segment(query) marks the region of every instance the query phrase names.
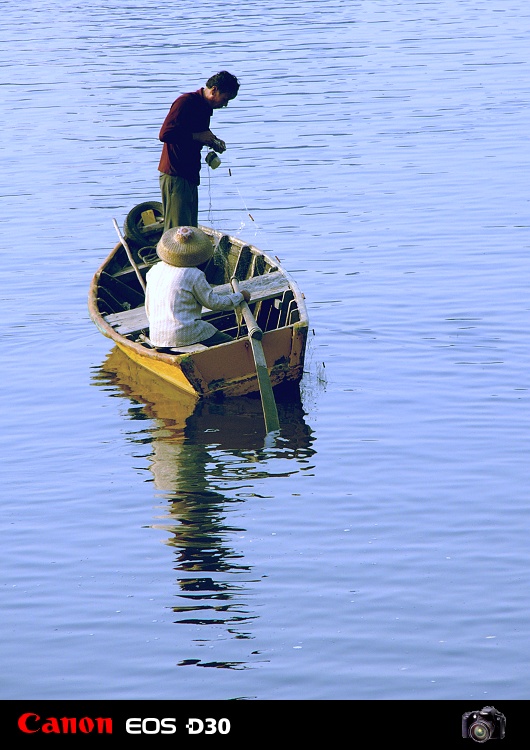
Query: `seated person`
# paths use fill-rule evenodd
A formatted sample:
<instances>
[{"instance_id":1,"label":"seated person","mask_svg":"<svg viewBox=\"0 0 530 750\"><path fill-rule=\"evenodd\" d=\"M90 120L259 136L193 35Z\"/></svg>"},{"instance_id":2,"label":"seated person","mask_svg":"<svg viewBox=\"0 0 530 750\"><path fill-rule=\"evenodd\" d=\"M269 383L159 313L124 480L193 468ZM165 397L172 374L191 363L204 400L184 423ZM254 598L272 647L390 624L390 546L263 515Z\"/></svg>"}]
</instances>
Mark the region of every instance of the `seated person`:
<instances>
[{"instance_id":1,"label":"seated person","mask_svg":"<svg viewBox=\"0 0 530 750\"><path fill-rule=\"evenodd\" d=\"M196 227L179 226L165 231L157 245L157 253L161 260L148 271L146 278L146 312L149 323L149 339L156 348L166 349L200 343L208 347L233 340L231 336L218 330L210 323L201 319L201 311L203 306L216 311L233 309L244 300L249 302L250 294L246 291L224 295L217 294L208 282L201 267L214 255L214 243L204 232Z\"/></svg>"}]
</instances>

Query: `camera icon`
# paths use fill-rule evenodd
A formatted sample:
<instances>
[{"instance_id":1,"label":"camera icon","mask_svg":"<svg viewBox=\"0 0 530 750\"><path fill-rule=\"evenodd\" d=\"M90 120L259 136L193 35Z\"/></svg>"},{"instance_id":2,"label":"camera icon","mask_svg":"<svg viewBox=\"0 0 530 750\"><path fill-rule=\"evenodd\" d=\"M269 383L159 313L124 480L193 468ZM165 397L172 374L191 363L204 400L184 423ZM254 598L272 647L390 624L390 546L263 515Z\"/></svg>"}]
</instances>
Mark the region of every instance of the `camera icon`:
<instances>
[{"instance_id":1,"label":"camera icon","mask_svg":"<svg viewBox=\"0 0 530 750\"><path fill-rule=\"evenodd\" d=\"M492 706L485 706L479 711L475 711L467 712L462 715L462 738L470 738L479 743L483 743L491 739L503 739L505 735L506 719L504 715Z\"/></svg>"}]
</instances>

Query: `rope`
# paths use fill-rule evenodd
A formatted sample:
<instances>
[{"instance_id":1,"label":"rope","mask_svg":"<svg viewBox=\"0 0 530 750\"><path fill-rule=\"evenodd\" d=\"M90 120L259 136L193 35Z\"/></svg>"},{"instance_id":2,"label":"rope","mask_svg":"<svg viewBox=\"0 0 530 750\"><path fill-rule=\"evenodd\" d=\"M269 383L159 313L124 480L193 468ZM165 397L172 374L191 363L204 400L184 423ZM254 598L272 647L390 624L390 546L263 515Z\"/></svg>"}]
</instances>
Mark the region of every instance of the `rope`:
<instances>
[{"instance_id":1,"label":"rope","mask_svg":"<svg viewBox=\"0 0 530 750\"><path fill-rule=\"evenodd\" d=\"M231 179L242 204L243 204L245 213L255 225L257 231L262 231L262 227L258 225L249 210L245 200L242 195L236 182L235 182L230 164L226 162L226 152L222 156L228 171L228 175ZM208 208L208 220L211 226L216 229L213 218L212 197L211 189L212 187L212 176L211 174L212 170L208 167L208 197L209 201ZM238 230L237 233L239 233L245 228L246 224L242 221Z\"/></svg>"}]
</instances>

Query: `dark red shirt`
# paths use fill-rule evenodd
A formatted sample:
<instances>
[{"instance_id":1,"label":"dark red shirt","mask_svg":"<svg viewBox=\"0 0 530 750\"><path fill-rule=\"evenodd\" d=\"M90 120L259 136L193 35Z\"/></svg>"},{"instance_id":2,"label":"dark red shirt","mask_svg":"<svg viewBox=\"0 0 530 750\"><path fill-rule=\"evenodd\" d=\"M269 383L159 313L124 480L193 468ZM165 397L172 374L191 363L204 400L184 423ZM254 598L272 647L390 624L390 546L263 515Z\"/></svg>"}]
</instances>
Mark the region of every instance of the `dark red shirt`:
<instances>
[{"instance_id":1,"label":"dark red shirt","mask_svg":"<svg viewBox=\"0 0 530 750\"><path fill-rule=\"evenodd\" d=\"M192 139L192 134L208 130L213 109L203 96L201 87L198 91L184 94L177 98L172 105L160 130L159 139L164 144L159 164L159 171L170 175L182 177L197 185L200 183L201 152L203 144Z\"/></svg>"}]
</instances>

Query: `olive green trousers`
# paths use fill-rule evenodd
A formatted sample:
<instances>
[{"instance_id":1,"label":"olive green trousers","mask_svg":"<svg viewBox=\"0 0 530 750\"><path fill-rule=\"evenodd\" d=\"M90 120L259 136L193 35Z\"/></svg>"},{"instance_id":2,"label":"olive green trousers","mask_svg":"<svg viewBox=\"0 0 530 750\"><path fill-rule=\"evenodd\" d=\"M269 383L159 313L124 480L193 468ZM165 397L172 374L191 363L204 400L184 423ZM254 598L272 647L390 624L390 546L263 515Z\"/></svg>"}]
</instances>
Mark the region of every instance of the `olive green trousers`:
<instances>
[{"instance_id":1,"label":"olive green trousers","mask_svg":"<svg viewBox=\"0 0 530 750\"><path fill-rule=\"evenodd\" d=\"M177 226L198 226L198 186L181 177L161 173L159 178L164 214L164 231Z\"/></svg>"}]
</instances>

